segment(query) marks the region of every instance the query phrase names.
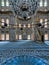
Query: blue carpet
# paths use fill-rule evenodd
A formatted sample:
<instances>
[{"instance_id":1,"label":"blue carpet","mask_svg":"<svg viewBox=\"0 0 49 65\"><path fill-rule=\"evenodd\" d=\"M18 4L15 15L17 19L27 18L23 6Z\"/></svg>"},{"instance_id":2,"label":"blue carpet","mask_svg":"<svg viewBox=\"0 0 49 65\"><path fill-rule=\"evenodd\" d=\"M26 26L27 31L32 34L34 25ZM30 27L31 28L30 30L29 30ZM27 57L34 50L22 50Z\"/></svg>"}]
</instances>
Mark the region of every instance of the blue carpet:
<instances>
[{"instance_id":1,"label":"blue carpet","mask_svg":"<svg viewBox=\"0 0 49 65\"><path fill-rule=\"evenodd\" d=\"M29 56L20 56L16 57L10 58L5 61L0 64L2 65L49 65L46 60L44 60L40 58L33 57Z\"/></svg>"},{"instance_id":2,"label":"blue carpet","mask_svg":"<svg viewBox=\"0 0 49 65\"><path fill-rule=\"evenodd\" d=\"M37 49L44 49L45 50L46 49L46 50L49 50L49 45L46 44L41 42L35 42L30 40L26 40L24 41L24 40L20 40L16 42L10 42L10 41L2 41L2 42L0 42L0 51L1 53L0 53L0 57L1 57L0 59L2 60L0 61L0 65L49 65L48 61L44 59L41 58L35 57L34 56L29 56L29 55L26 56L26 55L25 56L22 55L22 56L15 56L15 54L11 52L12 54L14 54L14 57L13 56L12 57L11 56L9 56L9 58L4 58L8 56L8 54L5 52L5 54L4 53L2 50L7 50L8 49L9 50L10 49L16 48L17 49L17 48L22 48L22 49L25 48L26 49L26 48L31 48L35 50L36 49L37 50ZM4 55L7 54L7 56ZM7 51L8 53L9 51ZM3 61L1 62L1 61ZM3 55L2 55L3 54ZM9 54L10 55L10 54ZM5 57L4 56L5 56Z\"/></svg>"}]
</instances>

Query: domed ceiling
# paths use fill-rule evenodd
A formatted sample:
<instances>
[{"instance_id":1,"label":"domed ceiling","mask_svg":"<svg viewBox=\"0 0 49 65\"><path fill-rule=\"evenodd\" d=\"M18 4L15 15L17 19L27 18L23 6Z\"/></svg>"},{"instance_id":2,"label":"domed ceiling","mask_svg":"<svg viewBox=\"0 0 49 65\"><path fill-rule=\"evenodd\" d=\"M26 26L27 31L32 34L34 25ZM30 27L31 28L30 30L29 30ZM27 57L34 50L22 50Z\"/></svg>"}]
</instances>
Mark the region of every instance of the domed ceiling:
<instances>
[{"instance_id":1,"label":"domed ceiling","mask_svg":"<svg viewBox=\"0 0 49 65\"><path fill-rule=\"evenodd\" d=\"M34 15L36 12L38 8L39 2L38 4L38 0L8 0L10 1L10 5L15 15L19 16L25 19L29 16Z\"/></svg>"}]
</instances>

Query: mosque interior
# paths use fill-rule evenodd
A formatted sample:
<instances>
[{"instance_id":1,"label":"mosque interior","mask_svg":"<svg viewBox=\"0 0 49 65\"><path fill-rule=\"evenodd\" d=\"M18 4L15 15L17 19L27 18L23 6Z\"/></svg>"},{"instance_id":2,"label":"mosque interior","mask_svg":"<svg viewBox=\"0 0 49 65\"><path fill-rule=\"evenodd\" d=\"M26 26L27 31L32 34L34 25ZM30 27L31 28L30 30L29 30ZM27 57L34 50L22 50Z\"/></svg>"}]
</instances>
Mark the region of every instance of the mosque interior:
<instances>
[{"instance_id":1,"label":"mosque interior","mask_svg":"<svg viewBox=\"0 0 49 65\"><path fill-rule=\"evenodd\" d=\"M0 65L49 65L49 0L0 0Z\"/></svg>"}]
</instances>

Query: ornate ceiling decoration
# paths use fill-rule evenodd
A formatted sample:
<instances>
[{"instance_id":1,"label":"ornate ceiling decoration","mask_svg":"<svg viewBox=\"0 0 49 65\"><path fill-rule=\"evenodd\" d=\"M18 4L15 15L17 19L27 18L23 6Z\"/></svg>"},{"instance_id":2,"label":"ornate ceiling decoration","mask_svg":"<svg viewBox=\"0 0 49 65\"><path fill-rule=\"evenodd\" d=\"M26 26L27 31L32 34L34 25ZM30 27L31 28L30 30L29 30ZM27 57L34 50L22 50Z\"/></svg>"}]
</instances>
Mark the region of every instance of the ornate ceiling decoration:
<instances>
[{"instance_id":1,"label":"ornate ceiling decoration","mask_svg":"<svg viewBox=\"0 0 49 65\"><path fill-rule=\"evenodd\" d=\"M10 5L15 15L19 16L25 19L29 16L34 15L36 12L38 8L38 0L8 0L10 1Z\"/></svg>"}]
</instances>

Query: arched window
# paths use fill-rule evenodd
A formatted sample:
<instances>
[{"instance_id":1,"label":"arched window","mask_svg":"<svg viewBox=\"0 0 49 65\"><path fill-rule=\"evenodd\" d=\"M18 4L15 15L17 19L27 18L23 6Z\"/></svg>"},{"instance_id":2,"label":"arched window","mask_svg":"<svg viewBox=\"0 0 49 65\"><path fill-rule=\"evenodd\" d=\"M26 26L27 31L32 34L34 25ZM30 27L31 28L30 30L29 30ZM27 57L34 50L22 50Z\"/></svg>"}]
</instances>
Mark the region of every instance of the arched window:
<instances>
[{"instance_id":1,"label":"arched window","mask_svg":"<svg viewBox=\"0 0 49 65\"><path fill-rule=\"evenodd\" d=\"M22 35L19 35L19 40L22 40Z\"/></svg>"},{"instance_id":2,"label":"arched window","mask_svg":"<svg viewBox=\"0 0 49 65\"><path fill-rule=\"evenodd\" d=\"M26 26L24 23L23 27L25 28Z\"/></svg>"},{"instance_id":3,"label":"arched window","mask_svg":"<svg viewBox=\"0 0 49 65\"><path fill-rule=\"evenodd\" d=\"M1 6L5 6L4 0L1 0Z\"/></svg>"},{"instance_id":4,"label":"arched window","mask_svg":"<svg viewBox=\"0 0 49 65\"><path fill-rule=\"evenodd\" d=\"M48 36L47 32L44 36L44 39L47 40L48 40Z\"/></svg>"},{"instance_id":5,"label":"arched window","mask_svg":"<svg viewBox=\"0 0 49 65\"><path fill-rule=\"evenodd\" d=\"M47 0L44 0L44 7L47 7Z\"/></svg>"},{"instance_id":6,"label":"arched window","mask_svg":"<svg viewBox=\"0 0 49 65\"><path fill-rule=\"evenodd\" d=\"M45 27L46 29L48 25L47 24L47 19L45 19Z\"/></svg>"},{"instance_id":7,"label":"arched window","mask_svg":"<svg viewBox=\"0 0 49 65\"><path fill-rule=\"evenodd\" d=\"M1 9L1 11L5 11L5 9Z\"/></svg>"},{"instance_id":8,"label":"arched window","mask_svg":"<svg viewBox=\"0 0 49 65\"><path fill-rule=\"evenodd\" d=\"M9 2L10 1L6 0L6 6L9 6Z\"/></svg>"},{"instance_id":9,"label":"arched window","mask_svg":"<svg viewBox=\"0 0 49 65\"><path fill-rule=\"evenodd\" d=\"M3 19L1 19L1 25L4 26L5 20Z\"/></svg>"},{"instance_id":10,"label":"arched window","mask_svg":"<svg viewBox=\"0 0 49 65\"><path fill-rule=\"evenodd\" d=\"M9 26L9 19L6 19L7 26Z\"/></svg>"},{"instance_id":11,"label":"arched window","mask_svg":"<svg viewBox=\"0 0 49 65\"><path fill-rule=\"evenodd\" d=\"M30 40L30 35L29 36L28 34L27 39Z\"/></svg>"},{"instance_id":12,"label":"arched window","mask_svg":"<svg viewBox=\"0 0 49 65\"><path fill-rule=\"evenodd\" d=\"M7 32L6 36L6 40L9 40L9 34Z\"/></svg>"},{"instance_id":13,"label":"arched window","mask_svg":"<svg viewBox=\"0 0 49 65\"><path fill-rule=\"evenodd\" d=\"M30 24L28 24L28 28L30 28Z\"/></svg>"},{"instance_id":14,"label":"arched window","mask_svg":"<svg viewBox=\"0 0 49 65\"><path fill-rule=\"evenodd\" d=\"M43 23L43 19L40 19L40 23Z\"/></svg>"},{"instance_id":15,"label":"arched window","mask_svg":"<svg viewBox=\"0 0 49 65\"><path fill-rule=\"evenodd\" d=\"M1 34L1 40L5 40L5 34Z\"/></svg>"},{"instance_id":16,"label":"arched window","mask_svg":"<svg viewBox=\"0 0 49 65\"><path fill-rule=\"evenodd\" d=\"M21 28L21 24L19 24L19 28Z\"/></svg>"},{"instance_id":17,"label":"arched window","mask_svg":"<svg viewBox=\"0 0 49 65\"><path fill-rule=\"evenodd\" d=\"M43 0L40 0L40 7L44 6L43 5Z\"/></svg>"}]
</instances>

